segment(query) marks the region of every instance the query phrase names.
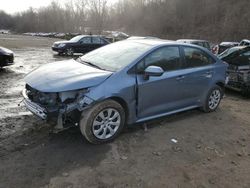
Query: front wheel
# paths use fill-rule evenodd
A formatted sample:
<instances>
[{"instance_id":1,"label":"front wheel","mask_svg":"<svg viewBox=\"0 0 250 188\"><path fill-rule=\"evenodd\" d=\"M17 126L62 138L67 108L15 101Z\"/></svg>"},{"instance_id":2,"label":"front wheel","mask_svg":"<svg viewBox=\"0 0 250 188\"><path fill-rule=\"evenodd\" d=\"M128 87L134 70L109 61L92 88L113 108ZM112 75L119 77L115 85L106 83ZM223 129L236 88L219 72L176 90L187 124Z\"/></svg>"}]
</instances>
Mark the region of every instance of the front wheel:
<instances>
[{"instance_id":1,"label":"front wheel","mask_svg":"<svg viewBox=\"0 0 250 188\"><path fill-rule=\"evenodd\" d=\"M66 54L69 56L73 56L74 54L74 49L73 48L70 48L66 49Z\"/></svg>"},{"instance_id":2,"label":"front wheel","mask_svg":"<svg viewBox=\"0 0 250 188\"><path fill-rule=\"evenodd\" d=\"M115 139L120 133L122 130L124 126L125 122L125 113L123 108L120 104L113 100L107 100L93 106L93 107L86 111L82 112L81 118L80 121L80 129L82 133L89 142L95 144L99 144L108 142Z\"/></svg>"},{"instance_id":3,"label":"front wheel","mask_svg":"<svg viewBox=\"0 0 250 188\"><path fill-rule=\"evenodd\" d=\"M209 91L207 96L206 99L205 103L202 109L205 112L211 112L215 111L218 107L220 103L223 96L223 91L221 87L217 86L214 87Z\"/></svg>"}]
</instances>

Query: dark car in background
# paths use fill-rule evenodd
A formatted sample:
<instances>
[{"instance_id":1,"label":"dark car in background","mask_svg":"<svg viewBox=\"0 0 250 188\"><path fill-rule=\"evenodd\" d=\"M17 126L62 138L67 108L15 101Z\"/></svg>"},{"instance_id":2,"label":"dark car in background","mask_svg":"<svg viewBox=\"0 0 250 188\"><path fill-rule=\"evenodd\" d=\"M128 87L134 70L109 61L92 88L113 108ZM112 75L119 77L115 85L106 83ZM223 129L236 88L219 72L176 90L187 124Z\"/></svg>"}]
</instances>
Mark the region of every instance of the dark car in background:
<instances>
[{"instance_id":1,"label":"dark car in background","mask_svg":"<svg viewBox=\"0 0 250 188\"><path fill-rule=\"evenodd\" d=\"M221 42L221 43L216 45L212 48L212 52L216 55L218 55L222 53L223 52L228 49L239 45L239 42Z\"/></svg>"},{"instance_id":2,"label":"dark car in background","mask_svg":"<svg viewBox=\"0 0 250 188\"><path fill-rule=\"evenodd\" d=\"M209 50L211 50L211 48L209 42L205 40L190 39L180 39L176 41L179 42L191 44L197 45L205 48Z\"/></svg>"},{"instance_id":3,"label":"dark car in background","mask_svg":"<svg viewBox=\"0 0 250 188\"><path fill-rule=\"evenodd\" d=\"M103 37L99 36L91 35L80 35L78 36L77 36L68 41L59 41L54 43L52 47L52 50L56 52L60 55L64 54L72 56L75 53L84 53L82 54L89 52L105 45L109 44L110 42Z\"/></svg>"},{"instance_id":4,"label":"dark car in background","mask_svg":"<svg viewBox=\"0 0 250 188\"><path fill-rule=\"evenodd\" d=\"M10 50L6 48L0 46L0 68L3 68L1 67L12 65L14 62L14 53Z\"/></svg>"},{"instance_id":5,"label":"dark car in background","mask_svg":"<svg viewBox=\"0 0 250 188\"><path fill-rule=\"evenodd\" d=\"M228 77L229 79L227 84L226 87L237 91L241 92L243 96L250 96L250 46L238 46L229 49L219 55L219 58L229 64L228 71Z\"/></svg>"}]
</instances>

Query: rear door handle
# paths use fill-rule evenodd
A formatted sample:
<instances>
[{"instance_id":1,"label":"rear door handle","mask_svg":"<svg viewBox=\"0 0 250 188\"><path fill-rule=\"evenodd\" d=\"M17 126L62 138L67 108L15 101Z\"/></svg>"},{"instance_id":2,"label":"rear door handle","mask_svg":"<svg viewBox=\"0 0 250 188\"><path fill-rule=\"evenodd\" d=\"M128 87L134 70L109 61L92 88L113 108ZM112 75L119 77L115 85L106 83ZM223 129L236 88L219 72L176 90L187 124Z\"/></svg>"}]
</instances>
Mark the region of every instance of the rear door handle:
<instances>
[{"instance_id":1,"label":"rear door handle","mask_svg":"<svg viewBox=\"0 0 250 188\"><path fill-rule=\"evenodd\" d=\"M178 81L180 81L184 79L186 77L184 76L179 76L175 79Z\"/></svg>"}]
</instances>

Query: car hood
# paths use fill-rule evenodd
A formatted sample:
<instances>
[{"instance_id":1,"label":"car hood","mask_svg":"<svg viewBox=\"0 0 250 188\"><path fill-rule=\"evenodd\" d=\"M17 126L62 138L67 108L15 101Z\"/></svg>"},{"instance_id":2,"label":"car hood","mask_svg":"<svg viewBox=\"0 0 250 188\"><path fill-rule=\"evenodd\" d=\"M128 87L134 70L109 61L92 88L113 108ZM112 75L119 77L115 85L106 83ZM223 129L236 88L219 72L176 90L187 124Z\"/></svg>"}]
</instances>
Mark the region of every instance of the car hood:
<instances>
[{"instance_id":1,"label":"car hood","mask_svg":"<svg viewBox=\"0 0 250 188\"><path fill-rule=\"evenodd\" d=\"M113 73L108 71L98 69L78 62L72 59L72 60L61 61L47 64L33 71L26 76L24 80L27 84L33 88L43 92L59 92L75 90L91 87L98 85L110 76Z\"/></svg>"},{"instance_id":2,"label":"car hood","mask_svg":"<svg viewBox=\"0 0 250 188\"><path fill-rule=\"evenodd\" d=\"M6 55L11 55L14 53L12 51L6 48L0 46L0 53Z\"/></svg>"}]
</instances>

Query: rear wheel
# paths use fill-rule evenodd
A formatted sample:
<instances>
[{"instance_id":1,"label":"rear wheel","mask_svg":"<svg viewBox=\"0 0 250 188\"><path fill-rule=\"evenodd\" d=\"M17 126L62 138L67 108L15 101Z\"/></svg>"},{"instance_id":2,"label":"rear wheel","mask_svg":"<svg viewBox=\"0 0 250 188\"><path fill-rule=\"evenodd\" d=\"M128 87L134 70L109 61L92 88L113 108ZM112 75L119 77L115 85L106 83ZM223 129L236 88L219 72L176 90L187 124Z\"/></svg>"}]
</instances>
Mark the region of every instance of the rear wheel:
<instances>
[{"instance_id":1,"label":"rear wheel","mask_svg":"<svg viewBox=\"0 0 250 188\"><path fill-rule=\"evenodd\" d=\"M115 101L111 100L107 100L93 106L92 108L88 110L83 112L81 117L80 124L80 128L82 133L89 142L95 144L99 144L108 142L115 139L120 133L122 130L124 126L125 122L125 113L123 108L120 104Z\"/></svg>"},{"instance_id":2,"label":"rear wheel","mask_svg":"<svg viewBox=\"0 0 250 188\"><path fill-rule=\"evenodd\" d=\"M211 112L215 111L218 107L220 103L223 96L223 91L221 87L217 86L214 87L209 91L207 96L206 99L205 103L202 109L205 112Z\"/></svg>"}]
</instances>

